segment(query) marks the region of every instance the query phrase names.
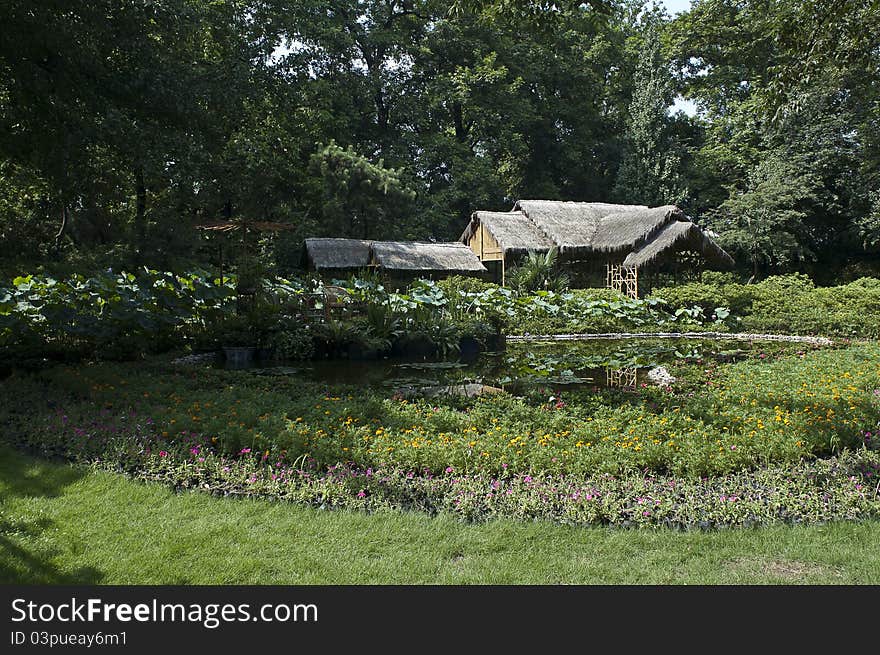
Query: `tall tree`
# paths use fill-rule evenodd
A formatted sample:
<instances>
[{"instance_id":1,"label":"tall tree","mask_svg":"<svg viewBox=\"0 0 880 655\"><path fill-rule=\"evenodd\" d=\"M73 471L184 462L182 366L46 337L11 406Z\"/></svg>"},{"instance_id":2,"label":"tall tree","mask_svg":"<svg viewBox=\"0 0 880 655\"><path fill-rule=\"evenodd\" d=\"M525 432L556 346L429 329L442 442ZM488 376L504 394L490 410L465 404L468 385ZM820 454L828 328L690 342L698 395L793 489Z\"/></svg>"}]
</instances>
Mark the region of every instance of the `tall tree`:
<instances>
[{"instance_id":1,"label":"tall tree","mask_svg":"<svg viewBox=\"0 0 880 655\"><path fill-rule=\"evenodd\" d=\"M416 194L405 186L397 170L385 168L382 161L374 164L354 151L352 147L343 148L332 141L319 149L312 159L312 166L323 182L320 202L322 215L321 231L332 236L345 236L366 239L387 238L411 238L413 230L412 202Z\"/></svg>"},{"instance_id":2,"label":"tall tree","mask_svg":"<svg viewBox=\"0 0 880 655\"><path fill-rule=\"evenodd\" d=\"M821 281L830 281L850 266L853 275L880 268L870 193L880 182L880 152L877 127L880 103L880 2L841 0L746 2L730 0L702 0L671 24L672 46L687 94L699 103L706 138L695 158L700 169L697 202L730 247L744 250L752 274L801 270L813 273ZM751 244L747 246L743 239L751 220ZM759 233L765 227L772 230L762 238ZM759 213L766 219L754 222Z\"/></svg>"},{"instance_id":3,"label":"tall tree","mask_svg":"<svg viewBox=\"0 0 880 655\"><path fill-rule=\"evenodd\" d=\"M671 131L669 111L674 95L674 85L669 63L662 54L658 22L656 18L648 20L644 30L644 38L634 76L633 93L630 105L623 157L614 186L614 195L620 202L653 206L680 203L686 195L686 186L681 173L681 160L678 146Z\"/></svg>"}]
</instances>

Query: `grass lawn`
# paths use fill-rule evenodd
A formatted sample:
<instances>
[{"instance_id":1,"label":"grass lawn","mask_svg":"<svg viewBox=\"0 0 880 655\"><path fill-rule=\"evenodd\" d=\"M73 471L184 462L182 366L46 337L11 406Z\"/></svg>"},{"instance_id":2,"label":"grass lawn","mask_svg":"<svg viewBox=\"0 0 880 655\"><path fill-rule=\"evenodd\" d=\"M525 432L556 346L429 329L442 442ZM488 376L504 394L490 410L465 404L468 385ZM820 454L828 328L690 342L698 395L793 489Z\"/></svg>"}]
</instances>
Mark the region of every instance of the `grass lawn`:
<instances>
[{"instance_id":1,"label":"grass lawn","mask_svg":"<svg viewBox=\"0 0 880 655\"><path fill-rule=\"evenodd\" d=\"M389 512L371 515L346 511L325 512L278 502L221 499L198 493L176 494L163 486L136 483L119 475L34 459L0 446L0 583L188 584L330 584L509 583L640 584L880 584L880 522L702 532L678 532L646 529L624 531L505 521L470 526L449 517Z\"/></svg>"}]
</instances>

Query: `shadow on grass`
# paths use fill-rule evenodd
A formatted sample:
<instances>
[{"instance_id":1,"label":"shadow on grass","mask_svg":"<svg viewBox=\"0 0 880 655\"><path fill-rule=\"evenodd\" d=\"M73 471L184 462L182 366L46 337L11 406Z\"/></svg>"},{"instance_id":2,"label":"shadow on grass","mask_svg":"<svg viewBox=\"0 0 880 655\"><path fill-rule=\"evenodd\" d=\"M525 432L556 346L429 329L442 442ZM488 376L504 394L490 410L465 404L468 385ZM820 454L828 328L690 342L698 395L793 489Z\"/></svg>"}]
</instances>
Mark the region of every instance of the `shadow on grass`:
<instances>
[{"instance_id":1,"label":"shadow on grass","mask_svg":"<svg viewBox=\"0 0 880 655\"><path fill-rule=\"evenodd\" d=\"M52 525L52 521L42 520L29 523L25 526L0 523L0 584L99 584L105 576L101 571L91 567L82 567L69 571L63 571L51 561L59 549L39 549L40 552L32 552L24 543L18 543L9 536L23 536L22 542L27 542L39 539L41 533ZM33 536L27 534L33 530Z\"/></svg>"},{"instance_id":2,"label":"shadow on grass","mask_svg":"<svg viewBox=\"0 0 880 655\"><path fill-rule=\"evenodd\" d=\"M83 469L65 464L38 460L19 453L8 447L3 447L0 451L2 458L0 462L0 485L2 485L4 497L35 498L51 498L60 496L68 486L83 478L87 472Z\"/></svg>"},{"instance_id":3,"label":"shadow on grass","mask_svg":"<svg viewBox=\"0 0 880 655\"><path fill-rule=\"evenodd\" d=\"M83 477L86 471L70 466L38 461L20 454L9 447L0 446L0 544L0 584L98 584L104 577L104 573L88 566L68 571L61 570L52 560L60 553L60 549L46 544L52 544L51 536L55 523L46 517L34 518L27 516L20 518L9 516L10 500L17 498L49 499L62 496L67 487Z\"/></svg>"}]
</instances>

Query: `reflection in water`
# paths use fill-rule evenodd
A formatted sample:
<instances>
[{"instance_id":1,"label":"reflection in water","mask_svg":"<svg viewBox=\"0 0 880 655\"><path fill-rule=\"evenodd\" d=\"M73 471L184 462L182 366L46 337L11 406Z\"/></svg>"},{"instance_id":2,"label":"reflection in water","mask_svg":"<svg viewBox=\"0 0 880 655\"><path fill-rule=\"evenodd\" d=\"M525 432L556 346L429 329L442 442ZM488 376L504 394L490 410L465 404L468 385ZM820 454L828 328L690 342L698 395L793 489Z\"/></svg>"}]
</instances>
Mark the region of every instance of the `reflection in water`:
<instances>
[{"instance_id":1,"label":"reflection in water","mask_svg":"<svg viewBox=\"0 0 880 655\"><path fill-rule=\"evenodd\" d=\"M626 367L616 369L606 368L606 385L610 388L618 388L629 391L635 391L637 387L637 367Z\"/></svg>"},{"instance_id":2,"label":"reflection in water","mask_svg":"<svg viewBox=\"0 0 880 655\"><path fill-rule=\"evenodd\" d=\"M665 386L673 382L668 375L661 380L646 378L647 371L675 362L732 361L752 356L751 349L763 351L767 346L759 343L741 343L736 351L720 350L716 341L690 341L680 343L673 341L635 343L611 340L604 342L537 344L514 344L501 352L488 352L460 361L426 361L397 358L367 359L321 359L310 361L274 361L255 359L240 363L228 355L225 363L215 362L217 366L249 369L253 374L299 377L327 385L353 385L395 390L453 387L464 385L485 385L504 389L513 395L529 393L533 388L597 390L608 388L635 391L645 382ZM776 352L803 350L803 344L775 345Z\"/></svg>"}]
</instances>

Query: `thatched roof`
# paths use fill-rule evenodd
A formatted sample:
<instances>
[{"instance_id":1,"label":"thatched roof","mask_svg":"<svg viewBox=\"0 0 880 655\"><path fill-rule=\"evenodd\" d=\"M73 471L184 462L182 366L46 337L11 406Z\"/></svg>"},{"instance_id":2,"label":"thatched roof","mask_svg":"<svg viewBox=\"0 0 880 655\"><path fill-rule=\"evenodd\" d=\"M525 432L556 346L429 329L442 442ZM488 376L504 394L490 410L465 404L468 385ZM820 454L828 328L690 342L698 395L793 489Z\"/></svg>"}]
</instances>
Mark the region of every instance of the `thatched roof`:
<instances>
[{"instance_id":1,"label":"thatched roof","mask_svg":"<svg viewBox=\"0 0 880 655\"><path fill-rule=\"evenodd\" d=\"M665 253L676 250L692 250L700 253L708 263L718 268L730 268L734 266L734 259L710 239L700 228L690 221L677 221L667 225L661 230L646 244L638 250L631 252L624 261L624 265L640 267L652 263Z\"/></svg>"},{"instance_id":2,"label":"thatched roof","mask_svg":"<svg viewBox=\"0 0 880 655\"><path fill-rule=\"evenodd\" d=\"M504 212L477 211L472 215L471 220L460 238L461 243L468 243L480 225L484 226L500 246L505 254L522 254L528 251L546 251L554 247L554 243L533 223L520 211Z\"/></svg>"},{"instance_id":3,"label":"thatched roof","mask_svg":"<svg viewBox=\"0 0 880 655\"><path fill-rule=\"evenodd\" d=\"M647 209L647 207L619 205L604 203L590 203L540 200L519 200L514 207L514 211L519 210L547 236L558 247L561 254L576 250L592 250L591 245L602 220L609 215L640 209Z\"/></svg>"},{"instance_id":4,"label":"thatched roof","mask_svg":"<svg viewBox=\"0 0 880 655\"><path fill-rule=\"evenodd\" d=\"M329 270L358 269L367 267L371 261L371 242L363 240L338 238L307 238L305 242L306 254L311 265L316 270Z\"/></svg>"},{"instance_id":5,"label":"thatched roof","mask_svg":"<svg viewBox=\"0 0 880 655\"><path fill-rule=\"evenodd\" d=\"M601 219L590 243L590 250L601 252L616 252L638 248L649 240L664 227L676 221L688 221L684 212L675 206L670 205L653 208L637 207L608 214Z\"/></svg>"},{"instance_id":6,"label":"thatched roof","mask_svg":"<svg viewBox=\"0 0 880 655\"><path fill-rule=\"evenodd\" d=\"M631 249L642 244L668 222L685 218L681 210L673 206L652 208L642 205L622 205L606 203L594 203L530 200L517 201L514 209L520 209L524 215L552 240L559 249L561 255L571 257L597 252L614 252Z\"/></svg>"},{"instance_id":7,"label":"thatched roof","mask_svg":"<svg viewBox=\"0 0 880 655\"><path fill-rule=\"evenodd\" d=\"M519 200L510 213L476 211L460 240L466 244L482 223L498 242L505 254L520 254L527 251L545 251L556 246L562 258L570 260L593 256L602 253L629 253L626 262L640 266L652 262L663 252L670 248L681 249L683 245L702 253L710 263L716 266L727 267L732 265L732 259L694 224L681 209L673 205L650 208L643 205L633 205L535 200Z\"/></svg>"},{"instance_id":8,"label":"thatched roof","mask_svg":"<svg viewBox=\"0 0 880 655\"><path fill-rule=\"evenodd\" d=\"M392 271L405 271L440 272L450 274L460 273L467 274L488 272L477 256L469 247L461 243L391 242L372 242L372 260L381 269Z\"/></svg>"},{"instance_id":9,"label":"thatched roof","mask_svg":"<svg viewBox=\"0 0 880 655\"><path fill-rule=\"evenodd\" d=\"M471 274L488 272L470 248L461 243L390 242L337 238L310 238L305 240L306 257L314 270L355 270L372 266L391 271L432 272Z\"/></svg>"}]
</instances>

